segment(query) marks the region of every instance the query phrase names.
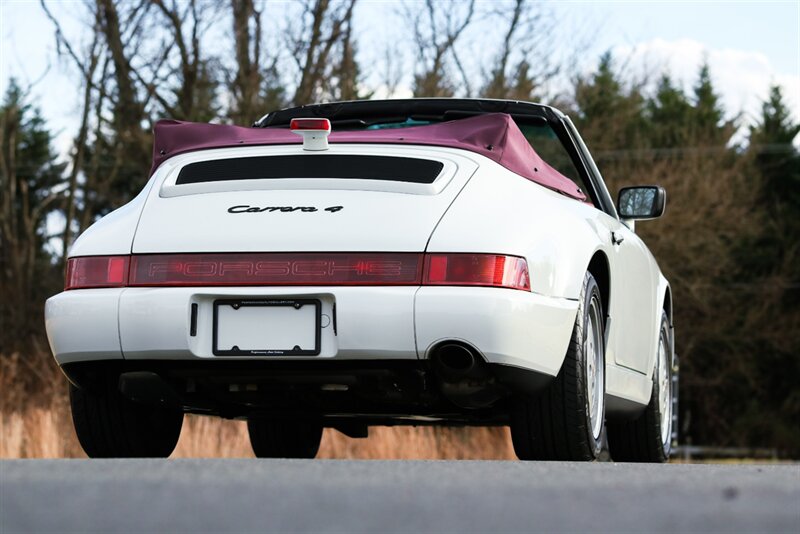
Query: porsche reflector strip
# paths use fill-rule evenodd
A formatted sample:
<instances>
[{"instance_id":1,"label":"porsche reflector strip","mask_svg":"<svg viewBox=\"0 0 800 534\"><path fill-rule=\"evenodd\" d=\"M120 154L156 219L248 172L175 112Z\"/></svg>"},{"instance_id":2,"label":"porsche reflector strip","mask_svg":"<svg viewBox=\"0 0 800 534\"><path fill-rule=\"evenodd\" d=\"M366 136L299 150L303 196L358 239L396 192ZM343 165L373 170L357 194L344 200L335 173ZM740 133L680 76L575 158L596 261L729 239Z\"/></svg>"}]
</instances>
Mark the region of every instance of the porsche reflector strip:
<instances>
[{"instance_id":1,"label":"porsche reflector strip","mask_svg":"<svg viewBox=\"0 0 800 534\"><path fill-rule=\"evenodd\" d=\"M101 287L238 286L387 286L410 285L478 286L531 290L526 259L508 255L455 253L449 254L387 253L219 253L215 254L147 254L128 256L104 256L71 258L68 263L65 289L75 289Z\"/></svg>"},{"instance_id":2,"label":"porsche reflector strip","mask_svg":"<svg viewBox=\"0 0 800 534\"><path fill-rule=\"evenodd\" d=\"M423 265L422 254L394 253L255 253L251 254L188 254L166 255L132 255L129 286L181 286L314 285L419 285Z\"/></svg>"}]
</instances>

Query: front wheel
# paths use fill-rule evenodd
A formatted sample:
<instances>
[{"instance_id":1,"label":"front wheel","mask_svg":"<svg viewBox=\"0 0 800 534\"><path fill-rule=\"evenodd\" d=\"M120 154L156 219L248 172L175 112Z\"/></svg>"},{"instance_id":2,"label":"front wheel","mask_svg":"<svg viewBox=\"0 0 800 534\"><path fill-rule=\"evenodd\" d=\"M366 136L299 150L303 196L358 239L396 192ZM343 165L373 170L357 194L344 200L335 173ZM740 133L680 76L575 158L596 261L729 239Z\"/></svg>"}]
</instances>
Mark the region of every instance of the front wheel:
<instances>
[{"instance_id":1,"label":"front wheel","mask_svg":"<svg viewBox=\"0 0 800 534\"><path fill-rule=\"evenodd\" d=\"M644 412L636 420L608 423L608 438L610 454L614 461L629 462L646 462L661 463L668 460L671 450L673 427L673 414L675 394L673 380L673 342L669 319L666 313L662 312L661 326L657 356L654 371L651 398Z\"/></svg>"},{"instance_id":2,"label":"front wheel","mask_svg":"<svg viewBox=\"0 0 800 534\"><path fill-rule=\"evenodd\" d=\"M584 280L575 323L567 354L558 375L546 391L537 397L520 397L515 400L511 420L511 433L513 446L518 457L522 460L558 460L591 461L596 459L601 452L604 429L605 361L603 311L600 291L594 277L587 271Z\"/></svg>"}]
</instances>

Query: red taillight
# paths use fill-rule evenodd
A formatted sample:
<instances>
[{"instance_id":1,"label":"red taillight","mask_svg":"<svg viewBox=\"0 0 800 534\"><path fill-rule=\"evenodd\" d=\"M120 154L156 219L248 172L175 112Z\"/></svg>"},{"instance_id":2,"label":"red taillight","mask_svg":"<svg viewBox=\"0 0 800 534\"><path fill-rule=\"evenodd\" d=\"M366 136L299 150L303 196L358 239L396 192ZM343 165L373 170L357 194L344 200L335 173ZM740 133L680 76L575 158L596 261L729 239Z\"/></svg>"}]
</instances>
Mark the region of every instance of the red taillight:
<instances>
[{"instance_id":1,"label":"red taillight","mask_svg":"<svg viewBox=\"0 0 800 534\"><path fill-rule=\"evenodd\" d=\"M91 257L82 257L68 259L65 286L65 290L87 288L120 287L127 286L128 280L129 256L95 256Z\"/></svg>"},{"instance_id":2,"label":"red taillight","mask_svg":"<svg viewBox=\"0 0 800 534\"><path fill-rule=\"evenodd\" d=\"M220 253L216 254L150 254L129 256L104 256L72 258L68 260L65 289L136 286L257 286L328 285L425 285L480 286L531 290L526 260L520 257L490 254L345 253Z\"/></svg>"},{"instance_id":3,"label":"red taillight","mask_svg":"<svg viewBox=\"0 0 800 534\"><path fill-rule=\"evenodd\" d=\"M425 276L423 281L423 285L455 285L501 287L515 289L530 290L530 284L526 259L520 257L486 254L455 254L426 254Z\"/></svg>"},{"instance_id":4,"label":"red taillight","mask_svg":"<svg viewBox=\"0 0 800 534\"><path fill-rule=\"evenodd\" d=\"M330 122L328 119L308 118L298 118L290 120L290 130L317 130L330 132L331 128Z\"/></svg>"},{"instance_id":5,"label":"red taillight","mask_svg":"<svg viewBox=\"0 0 800 534\"><path fill-rule=\"evenodd\" d=\"M409 253L298 253L294 254L276 253L255 253L251 254L203 254L141 255L132 257L130 286L152 286L295 285L419 285L422 277L423 260L421 254Z\"/></svg>"}]
</instances>

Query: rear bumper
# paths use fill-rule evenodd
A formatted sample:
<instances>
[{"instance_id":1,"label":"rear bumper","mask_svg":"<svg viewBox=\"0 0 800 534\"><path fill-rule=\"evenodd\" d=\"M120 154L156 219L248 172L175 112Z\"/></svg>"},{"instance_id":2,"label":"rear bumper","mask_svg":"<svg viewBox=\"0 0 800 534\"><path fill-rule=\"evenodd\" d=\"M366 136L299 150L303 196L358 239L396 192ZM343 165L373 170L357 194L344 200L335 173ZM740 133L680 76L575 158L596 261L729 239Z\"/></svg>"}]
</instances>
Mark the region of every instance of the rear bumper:
<instances>
[{"instance_id":1,"label":"rear bumper","mask_svg":"<svg viewBox=\"0 0 800 534\"><path fill-rule=\"evenodd\" d=\"M565 357L577 312L578 301L548 297L529 292L507 289L450 287L422 287L416 295L415 310L415 330L420 358L428 358L432 348L442 341L459 340L475 347L488 363L501 364L535 371L552 376L557 375Z\"/></svg>"},{"instance_id":2,"label":"rear bumper","mask_svg":"<svg viewBox=\"0 0 800 534\"><path fill-rule=\"evenodd\" d=\"M250 360L205 361L189 360L121 360L81 361L64 364L62 369L72 382L82 388L106 392L110 381L127 398L144 404L180 406L184 412L235 418L248 418L255 416L314 420L335 428L342 424L379 425L404 425L449 424L486 426L508 424L509 409L508 398L512 392L537 393L550 383L551 377L534 372L497 364L485 365L484 390L471 399L492 398L492 403L463 407L470 397L450 398L429 362L417 360L343 360L329 359L324 361Z\"/></svg>"},{"instance_id":3,"label":"rear bumper","mask_svg":"<svg viewBox=\"0 0 800 534\"><path fill-rule=\"evenodd\" d=\"M260 359L297 361L408 360L426 359L435 345L445 340L459 340L474 347L488 363L521 368L552 376L557 374L565 355L577 309L577 302L509 289L452 287L237 287L233 288L135 288L75 290L61 293L49 299L46 305L46 325L50 346L59 365L92 360L160 360L205 362ZM321 354L317 356L246 356L214 356L212 349L213 302L218 299L259 297L318 298L322 304ZM192 304L197 304L196 335L190 333Z\"/></svg>"}]
</instances>

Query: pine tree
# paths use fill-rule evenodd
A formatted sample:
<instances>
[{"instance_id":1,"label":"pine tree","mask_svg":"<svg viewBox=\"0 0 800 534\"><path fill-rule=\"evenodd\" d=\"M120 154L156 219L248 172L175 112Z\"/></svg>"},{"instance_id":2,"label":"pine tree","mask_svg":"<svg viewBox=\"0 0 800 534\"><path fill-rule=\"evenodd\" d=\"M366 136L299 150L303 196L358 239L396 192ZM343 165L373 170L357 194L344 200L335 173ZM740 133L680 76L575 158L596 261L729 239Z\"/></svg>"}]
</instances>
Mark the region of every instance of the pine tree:
<instances>
[{"instance_id":1,"label":"pine tree","mask_svg":"<svg viewBox=\"0 0 800 534\"><path fill-rule=\"evenodd\" d=\"M800 153L792 143L800 131L800 123L794 122L784 100L781 88L776 85L771 88L769 98L762 104L762 113L758 123L750 131L750 146L756 153L756 165L764 179L764 193L767 198L792 211L786 214L786 218L796 221L800 220Z\"/></svg>"},{"instance_id":2,"label":"pine tree","mask_svg":"<svg viewBox=\"0 0 800 534\"><path fill-rule=\"evenodd\" d=\"M691 116L693 133L692 140L695 144L706 146L725 145L729 142L736 130L735 120L725 120L723 108L719 96L714 89L710 74L710 69L708 63L703 63L700 68L697 81L694 87L694 103Z\"/></svg>"},{"instance_id":3,"label":"pine tree","mask_svg":"<svg viewBox=\"0 0 800 534\"><path fill-rule=\"evenodd\" d=\"M800 273L800 153L792 143L800 131L800 125L793 120L787 107L780 87L773 86L756 125L750 128L748 155L752 157L748 173L749 185L758 207L760 222L753 237L741 239L737 256L739 271L736 280L758 306L745 313L741 337L742 346L752 355L739 364L750 383L759 386L749 393L748 402L740 402L741 408L737 423L748 443L768 443L785 450L800 451L800 430L795 423L800 417L800 386L796 379L800 370L800 332L795 326L800 323L800 308L798 304Z\"/></svg>"},{"instance_id":4,"label":"pine tree","mask_svg":"<svg viewBox=\"0 0 800 534\"><path fill-rule=\"evenodd\" d=\"M46 224L49 216L56 212L60 198L59 187L64 181L65 164L59 162L52 144L53 139L38 109L29 103L24 92L12 78L0 108L0 267L0 346L12 347L20 342L27 342L30 335L41 330L41 300L56 289L60 281L60 275L45 247L48 240Z\"/></svg>"},{"instance_id":5,"label":"pine tree","mask_svg":"<svg viewBox=\"0 0 800 534\"><path fill-rule=\"evenodd\" d=\"M652 146L658 149L665 148L680 148L686 146L689 140L689 124L692 107L683 91L675 85L669 75L665 74L659 81L656 92L653 98L649 99L646 106L648 119L650 123L650 137Z\"/></svg>"},{"instance_id":6,"label":"pine tree","mask_svg":"<svg viewBox=\"0 0 800 534\"><path fill-rule=\"evenodd\" d=\"M576 89L576 102L580 109L582 117L588 120L594 117L601 117L613 114L619 108L624 97L621 84L613 70L613 58L609 51L602 55L596 72L587 80L579 80Z\"/></svg>"},{"instance_id":7,"label":"pine tree","mask_svg":"<svg viewBox=\"0 0 800 534\"><path fill-rule=\"evenodd\" d=\"M780 87L772 86L768 100L763 103L761 115L756 125L750 128L748 153L752 156L751 185L762 209L766 221L756 241L743 243L741 258L744 271L753 276L768 276L782 265L789 265L791 273L789 278L800 282L800 265L791 258L800 254L800 151L793 145L793 141L800 131L800 124L794 122L786 105Z\"/></svg>"},{"instance_id":8,"label":"pine tree","mask_svg":"<svg viewBox=\"0 0 800 534\"><path fill-rule=\"evenodd\" d=\"M578 108L577 124L582 134L597 160L604 160L604 151L615 152L623 151L630 153L646 145L644 109L644 99L637 85L632 85L626 88L614 68L614 59L609 51L601 56L597 71L587 79L578 79L575 89L575 103ZM612 158L618 157L612 154Z\"/></svg>"}]
</instances>

